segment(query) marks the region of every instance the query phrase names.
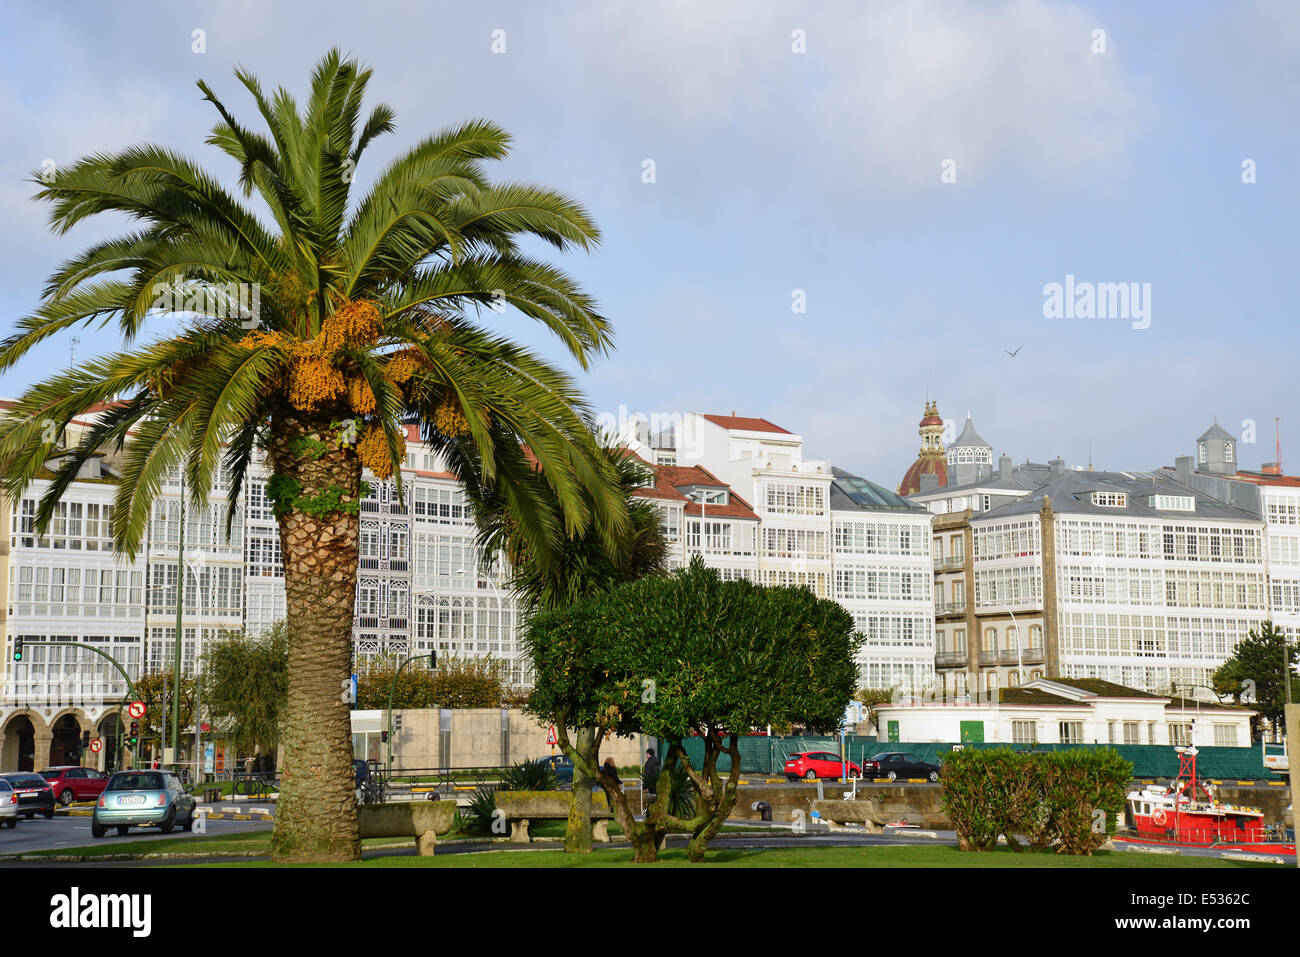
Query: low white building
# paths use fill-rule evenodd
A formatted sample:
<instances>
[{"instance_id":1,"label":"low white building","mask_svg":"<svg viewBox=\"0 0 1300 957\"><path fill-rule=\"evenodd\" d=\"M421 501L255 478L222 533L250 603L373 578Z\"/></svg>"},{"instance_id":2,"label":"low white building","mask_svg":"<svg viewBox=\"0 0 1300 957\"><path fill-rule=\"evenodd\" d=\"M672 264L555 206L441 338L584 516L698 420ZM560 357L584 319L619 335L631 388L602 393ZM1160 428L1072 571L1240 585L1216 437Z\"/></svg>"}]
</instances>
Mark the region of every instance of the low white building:
<instances>
[{"instance_id":1,"label":"low white building","mask_svg":"<svg viewBox=\"0 0 1300 957\"><path fill-rule=\"evenodd\" d=\"M1097 679L1035 679L1019 687L999 689L996 699L982 698L933 699L920 696L880 706L877 710L878 740L892 742L999 742L1011 745L1066 744L1188 745L1250 747L1250 709L1149 693Z\"/></svg>"}]
</instances>

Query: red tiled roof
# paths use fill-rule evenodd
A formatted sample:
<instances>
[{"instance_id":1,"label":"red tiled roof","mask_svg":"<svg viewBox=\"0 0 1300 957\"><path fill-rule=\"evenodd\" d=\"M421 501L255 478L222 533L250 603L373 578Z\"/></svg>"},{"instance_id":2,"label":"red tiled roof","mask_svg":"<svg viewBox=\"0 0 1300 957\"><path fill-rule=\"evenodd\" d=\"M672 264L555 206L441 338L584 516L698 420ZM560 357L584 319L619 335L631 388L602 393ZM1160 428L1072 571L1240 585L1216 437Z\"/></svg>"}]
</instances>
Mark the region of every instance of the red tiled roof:
<instances>
[{"instance_id":1,"label":"red tiled roof","mask_svg":"<svg viewBox=\"0 0 1300 957\"><path fill-rule=\"evenodd\" d=\"M640 497L680 502L685 502L684 514L698 517L701 513L701 507L698 503L690 502L679 489L689 486L705 486L728 489L728 505L704 505L704 517L726 517L759 520L757 516L748 503L709 471L701 466L676 466L662 465L654 466L642 459L643 464L654 471L655 485L636 489L634 494Z\"/></svg>"},{"instance_id":2,"label":"red tiled roof","mask_svg":"<svg viewBox=\"0 0 1300 957\"><path fill-rule=\"evenodd\" d=\"M934 457L919 457L906 472L898 489L898 493L905 496L921 491L920 478L922 474L935 474L938 478L938 487L947 487L946 461L943 457Z\"/></svg>"},{"instance_id":3,"label":"red tiled roof","mask_svg":"<svg viewBox=\"0 0 1300 957\"><path fill-rule=\"evenodd\" d=\"M703 414L702 417L723 428L746 431L771 432L785 434L793 434L763 418L730 416Z\"/></svg>"},{"instance_id":4,"label":"red tiled roof","mask_svg":"<svg viewBox=\"0 0 1300 957\"><path fill-rule=\"evenodd\" d=\"M1234 477L1239 480L1250 482L1258 485L1288 487L1300 487L1300 477L1270 473L1256 472L1238 472Z\"/></svg>"}]
</instances>

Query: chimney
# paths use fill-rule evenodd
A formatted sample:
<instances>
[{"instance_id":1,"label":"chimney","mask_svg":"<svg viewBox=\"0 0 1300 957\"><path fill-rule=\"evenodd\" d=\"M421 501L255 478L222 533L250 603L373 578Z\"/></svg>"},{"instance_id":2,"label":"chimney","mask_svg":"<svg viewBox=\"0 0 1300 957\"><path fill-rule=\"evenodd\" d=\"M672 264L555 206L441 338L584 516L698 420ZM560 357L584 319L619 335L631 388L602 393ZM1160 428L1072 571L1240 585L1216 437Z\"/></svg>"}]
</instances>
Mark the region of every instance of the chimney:
<instances>
[{"instance_id":1,"label":"chimney","mask_svg":"<svg viewBox=\"0 0 1300 957\"><path fill-rule=\"evenodd\" d=\"M999 478L1005 480L1011 478L1012 468L1012 460L1007 454L1003 453L999 459L998 472Z\"/></svg>"},{"instance_id":2,"label":"chimney","mask_svg":"<svg viewBox=\"0 0 1300 957\"><path fill-rule=\"evenodd\" d=\"M1050 473L1053 475L1062 475L1066 470L1066 465L1064 459L1059 456L1049 461Z\"/></svg>"},{"instance_id":3,"label":"chimney","mask_svg":"<svg viewBox=\"0 0 1300 957\"><path fill-rule=\"evenodd\" d=\"M1182 484L1190 486L1192 474L1194 470L1194 460L1192 456L1180 456L1175 459L1175 469L1177 481Z\"/></svg>"}]
</instances>

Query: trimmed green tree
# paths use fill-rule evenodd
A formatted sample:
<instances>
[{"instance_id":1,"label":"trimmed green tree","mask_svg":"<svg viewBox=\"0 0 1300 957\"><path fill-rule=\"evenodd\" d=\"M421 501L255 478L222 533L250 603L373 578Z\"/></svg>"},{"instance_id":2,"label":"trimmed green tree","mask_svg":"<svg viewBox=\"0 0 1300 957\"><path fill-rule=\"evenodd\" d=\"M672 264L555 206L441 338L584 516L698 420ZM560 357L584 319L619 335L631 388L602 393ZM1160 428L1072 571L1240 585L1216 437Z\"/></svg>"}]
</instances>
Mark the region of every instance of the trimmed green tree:
<instances>
[{"instance_id":1,"label":"trimmed green tree","mask_svg":"<svg viewBox=\"0 0 1300 957\"><path fill-rule=\"evenodd\" d=\"M285 621L278 621L263 635L254 637L238 634L219 640L208 647L203 654L202 705L239 754L261 753L273 754L278 746L288 689L289 638Z\"/></svg>"},{"instance_id":2,"label":"trimmed green tree","mask_svg":"<svg viewBox=\"0 0 1300 957\"><path fill-rule=\"evenodd\" d=\"M634 861L652 863L668 829L690 833L688 859L698 863L734 805L741 769L738 736L755 727L800 723L816 734L836 731L858 680L855 654L860 638L854 634L852 617L843 607L799 587L768 588L744 580L724 581L697 558L690 567L668 578L645 578L534 618L525 637L534 668L535 686L528 710L555 725L564 752L604 788L619 823L634 845ZM667 741L656 799L639 822L621 786L569 740L568 728L594 726L601 736L644 734ZM671 812L671 782L680 767L689 776L696 793L693 817L678 817ZM705 743L703 762L696 767L683 743L696 735ZM724 779L718 764L723 753L730 757L730 769Z\"/></svg>"},{"instance_id":3,"label":"trimmed green tree","mask_svg":"<svg viewBox=\"0 0 1300 957\"><path fill-rule=\"evenodd\" d=\"M1295 669L1300 660L1300 646L1289 643L1285 633L1271 622L1266 622L1250 630L1247 637L1239 642L1232 656L1216 670L1212 678L1214 690L1221 695L1231 695L1233 699L1257 712L1260 718L1267 720L1275 735L1279 735L1283 724L1284 707L1288 699L1286 680L1288 671L1291 685L1291 701L1300 701L1300 680L1295 675Z\"/></svg>"},{"instance_id":4,"label":"trimmed green tree","mask_svg":"<svg viewBox=\"0 0 1300 957\"><path fill-rule=\"evenodd\" d=\"M467 484L467 497L474 508L484 555L505 554L511 569L511 587L529 613L564 608L583 598L645 576L664 574L667 552L659 512L650 501L635 494L653 477L650 466L626 450L607 441L601 443L601 454L615 475L629 520L625 534L611 543L589 530L566 539L561 546L539 552L538 543L514 518L503 487L484 487L472 482ZM564 847L567 853L589 853L592 849L592 781L583 770L598 752L597 730L593 727L577 728L575 745L587 760L576 764ZM532 477L538 486L536 498L547 503L543 524L563 528L566 505L546 491L540 472Z\"/></svg>"}]
</instances>

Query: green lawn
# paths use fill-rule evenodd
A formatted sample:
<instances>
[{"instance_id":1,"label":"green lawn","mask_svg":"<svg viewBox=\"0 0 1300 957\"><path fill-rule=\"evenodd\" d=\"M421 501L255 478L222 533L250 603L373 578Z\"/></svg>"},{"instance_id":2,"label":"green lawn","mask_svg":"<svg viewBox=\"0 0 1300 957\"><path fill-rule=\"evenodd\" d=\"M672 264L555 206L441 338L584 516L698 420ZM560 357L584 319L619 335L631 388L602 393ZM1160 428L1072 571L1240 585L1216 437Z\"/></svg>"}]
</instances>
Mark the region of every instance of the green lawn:
<instances>
[{"instance_id":1,"label":"green lawn","mask_svg":"<svg viewBox=\"0 0 1300 957\"><path fill-rule=\"evenodd\" d=\"M1127 852L1101 852L1090 858L1020 853L1005 849L984 853L962 852L951 846L883 846L875 847L827 847L718 850L709 852L701 865L690 865L684 848L675 847L662 852L656 865L633 865L630 848L600 848L587 855L568 855L557 849L523 849L425 857L409 856L372 858L356 863L318 866L347 867L524 868L611 867L808 867L819 868L842 867L890 868L907 867L954 867L1105 868L1109 869L1281 867L1285 865ZM264 860L239 863L196 864L192 866L278 866Z\"/></svg>"},{"instance_id":2,"label":"green lawn","mask_svg":"<svg viewBox=\"0 0 1300 957\"><path fill-rule=\"evenodd\" d=\"M91 846L53 849L25 852L33 856L107 856L125 854L173 853L180 854L206 854L215 855L237 853L270 854L270 833L270 829L217 837L193 836L136 841L116 841L110 836ZM363 848L405 842L414 842L414 838L374 838L362 840Z\"/></svg>"}]
</instances>

